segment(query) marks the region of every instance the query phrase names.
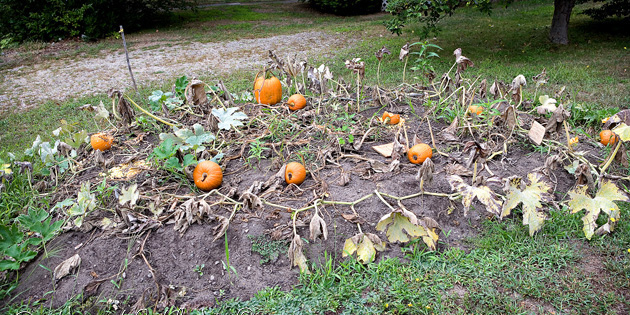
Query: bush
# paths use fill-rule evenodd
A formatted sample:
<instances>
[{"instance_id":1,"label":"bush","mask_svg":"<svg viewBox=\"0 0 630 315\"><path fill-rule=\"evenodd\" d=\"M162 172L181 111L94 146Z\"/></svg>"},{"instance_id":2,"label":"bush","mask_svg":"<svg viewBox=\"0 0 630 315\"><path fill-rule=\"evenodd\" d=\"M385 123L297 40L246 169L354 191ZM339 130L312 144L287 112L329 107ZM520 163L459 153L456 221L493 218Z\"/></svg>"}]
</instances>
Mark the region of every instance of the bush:
<instances>
[{"instance_id":1,"label":"bush","mask_svg":"<svg viewBox=\"0 0 630 315\"><path fill-rule=\"evenodd\" d=\"M340 15L358 15L378 12L381 10L382 0L307 0L310 4L320 11Z\"/></svg>"},{"instance_id":2,"label":"bush","mask_svg":"<svg viewBox=\"0 0 630 315\"><path fill-rule=\"evenodd\" d=\"M174 8L185 8L192 7L194 0L89 0L85 1L73 0L0 0L0 37L9 38L15 41L34 40L40 40L47 41L83 35L95 38L103 37L119 30L119 25L123 25L126 31L131 31L152 25L167 14Z\"/></svg>"}]
</instances>

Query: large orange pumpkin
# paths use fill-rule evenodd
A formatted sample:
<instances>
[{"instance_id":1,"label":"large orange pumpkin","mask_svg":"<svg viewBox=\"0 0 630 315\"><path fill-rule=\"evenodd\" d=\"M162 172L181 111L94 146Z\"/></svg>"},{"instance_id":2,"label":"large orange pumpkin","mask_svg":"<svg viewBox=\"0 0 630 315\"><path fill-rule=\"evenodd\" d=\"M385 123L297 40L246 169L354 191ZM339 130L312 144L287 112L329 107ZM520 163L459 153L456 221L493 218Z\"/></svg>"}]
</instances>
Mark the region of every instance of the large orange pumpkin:
<instances>
[{"instance_id":1,"label":"large orange pumpkin","mask_svg":"<svg viewBox=\"0 0 630 315\"><path fill-rule=\"evenodd\" d=\"M410 148L407 154L408 156L409 161L414 164L419 164L424 162L427 158L431 158L432 156L432 150L430 146L426 144L422 143L414 145L412 148Z\"/></svg>"},{"instance_id":2,"label":"large orange pumpkin","mask_svg":"<svg viewBox=\"0 0 630 315\"><path fill-rule=\"evenodd\" d=\"M270 77L272 78L266 79L263 77L257 77L255 81L254 88L254 94L256 101L260 104L274 105L281 101L282 97L282 87L280 81L274 76Z\"/></svg>"},{"instance_id":3,"label":"large orange pumpkin","mask_svg":"<svg viewBox=\"0 0 630 315\"><path fill-rule=\"evenodd\" d=\"M193 177L195 185L200 189L204 191L209 191L217 188L222 184L223 174L220 166L215 162L206 160L198 163L193 172Z\"/></svg>"},{"instance_id":4,"label":"large orange pumpkin","mask_svg":"<svg viewBox=\"0 0 630 315\"><path fill-rule=\"evenodd\" d=\"M103 133L98 133L91 136L90 139L91 146L92 146L94 150L106 151L106 150L110 149L113 143L113 137L105 134Z\"/></svg>"},{"instance_id":5,"label":"large orange pumpkin","mask_svg":"<svg viewBox=\"0 0 630 315\"><path fill-rule=\"evenodd\" d=\"M292 111L298 110L304 108L306 105L306 100L304 96L300 94L294 94L288 99L287 104L289 105L289 109Z\"/></svg>"},{"instance_id":6,"label":"large orange pumpkin","mask_svg":"<svg viewBox=\"0 0 630 315\"><path fill-rule=\"evenodd\" d=\"M294 184L299 185L304 182L306 174L305 167L301 164L297 162L291 162L287 164L285 171L285 181L289 184Z\"/></svg>"},{"instance_id":7,"label":"large orange pumpkin","mask_svg":"<svg viewBox=\"0 0 630 315\"><path fill-rule=\"evenodd\" d=\"M604 130L600 132L600 143L601 143L606 146L609 145L615 145L618 140L618 136L610 130Z\"/></svg>"}]
</instances>

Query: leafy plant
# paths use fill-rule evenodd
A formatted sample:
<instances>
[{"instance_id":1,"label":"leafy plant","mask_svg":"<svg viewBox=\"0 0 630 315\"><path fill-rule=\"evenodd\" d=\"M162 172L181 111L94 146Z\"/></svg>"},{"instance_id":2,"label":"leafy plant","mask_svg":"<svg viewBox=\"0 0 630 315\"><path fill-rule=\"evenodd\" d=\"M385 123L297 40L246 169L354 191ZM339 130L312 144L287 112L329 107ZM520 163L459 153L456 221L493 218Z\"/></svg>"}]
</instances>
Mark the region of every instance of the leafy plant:
<instances>
[{"instance_id":1,"label":"leafy plant","mask_svg":"<svg viewBox=\"0 0 630 315\"><path fill-rule=\"evenodd\" d=\"M221 108L211 110L212 114L219 120L218 127L224 130L229 130L243 125L244 124L240 121L248 118L247 115L242 112L236 112L240 109L237 107L233 107L225 109Z\"/></svg>"},{"instance_id":2,"label":"leafy plant","mask_svg":"<svg viewBox=\"0 0 630 315\"><path fill-rule=\"evenodd\" d=\"M149 102L152 110L157 111L161 110L163 104L170 110L171 110L183 104L183 99L176 95L171 92L164 92L160 90L155 90L149 98Z\"/></svg>"},{"instance_id":3,"label":"leafy plant","mask_svg":"<svg viewBox=\"0 0 630 315\"><path fill-rule=\"evenodd\" d=\"M595 233L600 234L609 233L614 230L616 222L620 217L620 210L614 201L622 201L629 202L628 196L624 193L611 181L603 181L602 184L595 197L591 198L587 192L588 186L578 186L568 193L570 199L567 206L571 209L571 213L576 213L582 210L586 210L586 213L582 219L584 225L583 230L585 234L586 238L590 240ZM602 210L609 217L606 223L598 227L597 221Z\"/></svg>"},{"instance_id":4,"label":"leafy plant","mask_svg":"<svg viewBox=\"0 0 630 315\"><path fill-rule=\"evenodd\" d=\"M541 202L548 202L554 199L551 193L552 187L546 181L541 173L528 173L529 184L523 188L522 179L518 177L512 178L509 182L509 190L501 214L501 218L509 215L511 210L522 203L523 217L523 225L529 225L529 234L532 236L541 229L547 216L539 210L542 208Z\"/></svg>"},{"instance_id":5,"label":"leafy plant","mask_svg":"<svg viewBox=\"0 0 630 315\"><path fill-rule=\"evenodd\" d=\"M416 42L409 45L411 47L415 46L419 46L421 48L417 51L413 51L409 53L417 58L413 61L413 65L410 69L414 71L419 71L423 75L434 71L434 69L431 60L433 58L439 58L439 55L433 51L428 51L431 49L442 50L442 48L434 44L431 44L427 41L420 42Z\"/></svg>"},{"instance_id":6,"label":"leafy plant","mask_svg":"<svg viewBox=\"0 0 630 315\"><path fill-rule=\"evenodd\" d=\"M342 257L353 255L356 251L357 260L361 263L366 264L374 261L376 256L376 251L384 251L386 248L386 243L380 239L377 235L370 233L360 233L345 240Z\"/></svg>"},{"instance_id":7,"label":"leafy plant","mask_svg":"<svg viewBox=\"0 0 630 315\"><path fill-rule=\"evenodd\" d=\"M452 175L447 178L451 188L462 195L462 203L464 206L464 216L466 216L474 198L476 198L486 206L486 210L496 216L500 216L501 213L502 203L496 194L487 186L472 186L467 184L460 176Z\"/></svg>"},{"instance_id":8,"label":"leafy plant","mask_svg":"<svg viewBox=\"0 0 630 315\"><path fill-rule=\"evenodd\" d=\"M246 235L251 241L251 250L261 256L260 264L264 264L270 262L274 262L278 258L280 254L285 253L288 247L288 242L283 240L273 240L268 236L263 234L258 236L250 235Z\"/></svg>"},{"instance_id":9,"label":"leafy plant","mask_svg":"<svg viewBox=\"0 0 630 315\"><path fill-rule=\"evenodd\" d=\"M77 199L66 199L62 201L57 203L51 210L62 209L68 208L66 213L70 218L75 217L73 223L79 228L82 224L84 219L90 212L96 208L96 199L95 195L91 191L91 185L89 181L88 181L81 184L81 188L77 195Z\"/></svg>"},{"instance_id":10,"label":"leafy plant","mask_svg":"<svg viewBox=\"0 0 630 315\"><path fill-rule=\"evenodd\" d=\"M205 264L200 264L202 265L195 265L193 269L193 271L197 272L199 276L199 277L203 276L204 272L203 274L203 269L205 268Z\"/></svg>"},{"instance_id":11,"label":"leafy plant","mask_svg":"<svg viewBox=\"0 0 630 315\"><path fill-rule=\"evenodd\" d=\"M254 140L256 141L250 142L249 147L249 155L247 159L249 165L250 163L251 165L251 160L256 158L257 162L260 162L260 160L265 158L263 155L264 151L267 151L271 149L266 147L265 147L261 141L258 139Z\"/></svg>"},{"instance_id":12,"label":"leafy plant","mask_svg":"<svg viewBox=\"0 0 630 315\"><path fill-rule=\"evenodd\" d=\"M438 224L426 224L435 222L433 220L426 218L419 221L415 214L405 209L395 209L380 219L376 226L376 230L381 231L386 231L387 238L391 242L396 242L405 243L420 237L431 250L435 250L438 237L434 227ZM427 222L427 219L432 221L434 222Z\"/></svg>"}]
</instances>

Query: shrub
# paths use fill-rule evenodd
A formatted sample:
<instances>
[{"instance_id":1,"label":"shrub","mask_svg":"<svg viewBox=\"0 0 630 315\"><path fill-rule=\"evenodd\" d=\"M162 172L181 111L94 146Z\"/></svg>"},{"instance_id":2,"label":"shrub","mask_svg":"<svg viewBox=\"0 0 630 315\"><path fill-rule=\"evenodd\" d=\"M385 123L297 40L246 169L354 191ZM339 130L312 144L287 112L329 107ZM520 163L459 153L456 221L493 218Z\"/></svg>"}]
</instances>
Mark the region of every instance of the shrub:
<instances>
[{"instance_id":1,"label":"shrub","mask_svg":"<svg viewBox=\"0 0 630 315\"><path fill-rule=\"evenodd\" d=\"M131 31L150 26L170 12L174 8L188 8L194 4L194 0L90 0L86 1L72 0L0 0L0 37L8 37L15 41L34 40L40 40L47 41L83 35L95 38L100 38L119 30L119 25L123 25L126 31Z\"/></svg>"},{"instance_id":2,"label":"shrub","mask_svg":"<svg viewBox=\"0 0 630 315\"><path fill-rule=\"evenodd\" d=\"M340 15L356 15L372 13L380 11L382 3L382 0L307 0L311 5L320 11Z\"/></svg>"}]
</instances>

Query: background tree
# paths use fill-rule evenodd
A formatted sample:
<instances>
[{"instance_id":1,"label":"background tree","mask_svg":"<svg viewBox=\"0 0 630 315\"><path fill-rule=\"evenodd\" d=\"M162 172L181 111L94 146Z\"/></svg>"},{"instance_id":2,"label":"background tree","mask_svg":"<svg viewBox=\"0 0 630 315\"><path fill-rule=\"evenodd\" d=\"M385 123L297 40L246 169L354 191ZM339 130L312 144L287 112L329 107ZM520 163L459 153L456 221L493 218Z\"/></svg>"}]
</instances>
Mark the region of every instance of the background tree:
<instances>
[{"instance_id":1,"label":"background tree","mask_svg":"<svg viewBox=\"0 0 630 315\"><path fill-rule=\"evenodd\" d=\"M489 0L472 0L468 1L458 0L390 0L387 7L387 12L390 12L394 17L385 23L386 27L394 33L401 34L402 28L407 23L411 21L419 21L423 23L423 36L427 37L438 32L437 24L440 20L445 17L453 14L457 8L465 6L472 6L478 8L481 12L491 13L492 5L500 2ZM554 11L549 36L551 42L559 44L568 44L568 29L570 17L573 9L577 2L587 2L590 0L554 0ZM610 16L614 16L626 18L630 17L630 0L593 0L593 2L605 2L602 6L585 10L583 13L587 14L596 19L602 19ZM508 0L499 3L508 4L513 0Z\"/></svg>"},{"instance_id":2,"label":"background tree","mask_svg":"<svg viewBox=\"0 0 630 315\"><path fill-rule=\"evenodd\" d=\"M104 37L119 30L119 25L123 25L125 29L131 31L150 26L176 8L188 8L194 6L195 0L63 0L0 0L0 39L9 38L14 41L35 40L42 40L47 41L83 35L94 38Z\"/></svg>"}]
</instances>

